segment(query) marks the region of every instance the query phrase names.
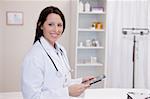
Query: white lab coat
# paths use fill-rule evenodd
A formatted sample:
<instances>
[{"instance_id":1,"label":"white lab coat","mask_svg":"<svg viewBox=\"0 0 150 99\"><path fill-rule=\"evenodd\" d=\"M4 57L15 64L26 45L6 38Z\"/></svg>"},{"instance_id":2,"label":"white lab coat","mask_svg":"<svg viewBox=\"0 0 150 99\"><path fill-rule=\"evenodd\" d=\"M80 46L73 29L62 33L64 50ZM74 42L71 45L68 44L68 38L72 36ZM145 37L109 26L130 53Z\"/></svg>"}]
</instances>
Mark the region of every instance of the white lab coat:
<instances>
[{"instance_id":1,"label":"white lab coat","mask_svg":"<svg viewBox=\"0 0 150 99\"><path fill-rule=\"evenodd\" d=\"M70 69L65 49L60 45L57 43L56 42L57 48L61 48L62 52L63 50L63 55L61 55L60 51L58 51L59 55L59 56L57 55L56 50L56 49L51 46L46 40L44 37L41 37L40 39L43 46L43 47L41 45L38 40L34 45L33 45L30 51L26 55L22 65L22 91L24 99L70 99L69 93L68 90L68 86L74 83L81 83L81 79L82 78L73 80L72 81L71 76L69 71ZM51 57L56 65L56 66L58 69L59 73L61 73L61 77L55 74L57 72L52 62L44 50L45 49L47 52Z\"/></svg>"}]
</instances>

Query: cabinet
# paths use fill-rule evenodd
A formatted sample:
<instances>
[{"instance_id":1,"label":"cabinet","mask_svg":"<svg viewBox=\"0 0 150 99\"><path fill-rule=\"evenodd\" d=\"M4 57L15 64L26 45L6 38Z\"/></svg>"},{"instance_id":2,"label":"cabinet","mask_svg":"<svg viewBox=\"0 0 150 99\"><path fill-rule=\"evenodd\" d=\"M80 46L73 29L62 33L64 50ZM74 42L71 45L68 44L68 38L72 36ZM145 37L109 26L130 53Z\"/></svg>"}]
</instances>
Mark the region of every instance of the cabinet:
<instances>
[{"instance_id":1,"label":"cabinet","mask_svg":"<svg viewBox=\"0 0 150 99\"><path fill-rule=\"evenodd\" d=\"M76 36L75 58L75 78L82 77L89 75L97 76L103 74L105 74L105 63L106 41L106 0L77 0L77 9ZM92 86L92 88L100 88L104 87L104 81L102 81ZM90 10L84 6L88 3L90 6Z\"/></svg>"}]
</instances>

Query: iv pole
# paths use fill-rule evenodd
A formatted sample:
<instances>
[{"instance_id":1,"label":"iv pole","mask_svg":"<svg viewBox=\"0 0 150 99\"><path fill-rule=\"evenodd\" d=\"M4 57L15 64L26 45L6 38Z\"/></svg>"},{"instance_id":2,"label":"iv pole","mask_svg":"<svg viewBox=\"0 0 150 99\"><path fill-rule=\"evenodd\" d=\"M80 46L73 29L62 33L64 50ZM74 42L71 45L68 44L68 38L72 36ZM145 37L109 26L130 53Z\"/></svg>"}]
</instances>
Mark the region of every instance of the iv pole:
<instances>
[{"instance_id":1,"label":"iv pole","mask_svg":"<svg viewBox=\"0 0 150 99\"><path fill-rule=\"evenodd\" d=\"M133 35L133 53L132 58L133 66L133 70L132 74L133 72L132 77L132 88L135 88L135 56L136 58L135 54L136 42L136 36L139 35L143 36L144 35L148 35L149 33L149 29L147 28L122 28L122 33L125 35Z\"/></svg>"}]
</instances>

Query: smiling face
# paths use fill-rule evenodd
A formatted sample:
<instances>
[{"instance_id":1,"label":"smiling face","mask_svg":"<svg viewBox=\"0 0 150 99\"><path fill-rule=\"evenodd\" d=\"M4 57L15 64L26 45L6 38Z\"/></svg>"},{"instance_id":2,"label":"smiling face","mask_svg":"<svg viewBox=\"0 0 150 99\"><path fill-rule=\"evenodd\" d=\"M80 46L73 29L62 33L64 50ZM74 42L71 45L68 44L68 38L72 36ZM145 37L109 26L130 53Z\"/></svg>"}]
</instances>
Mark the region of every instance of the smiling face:
<instances>
[{"instance_id":1,"label":"smiling face","mask_svg":"<svg viewBox=\"0 0 150 99\"><path fill-rule=\"evenodd\" d=\"M45 22L44 23L41 28L43 31L44 38L53 46L54 46L55 42L59 39L63 31L63 22L61 18L58 14L52 13L48 15Z\"/></svg>"}]
</instances>

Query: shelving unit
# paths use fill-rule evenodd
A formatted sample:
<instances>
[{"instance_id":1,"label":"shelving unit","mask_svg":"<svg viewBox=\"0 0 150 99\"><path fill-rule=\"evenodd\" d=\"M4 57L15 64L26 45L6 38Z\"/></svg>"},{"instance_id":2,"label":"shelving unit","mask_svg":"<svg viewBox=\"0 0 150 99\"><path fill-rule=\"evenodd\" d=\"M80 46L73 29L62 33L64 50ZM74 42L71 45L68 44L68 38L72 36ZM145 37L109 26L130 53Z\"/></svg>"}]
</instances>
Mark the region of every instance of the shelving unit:
<instances>
[{"instance_id":1,"label":"shelving unit","mask_svg":"<svg viewBox=\"0 0 150 99\"><path fill-rule=\"evenodd\" d=\"M75 59L75 78L82 77L90 75L97 76L103 74L105 74L105 49L106 31L105 33L106 25L106 0L77 0L77 9L80 9L79 3L82 2L84 6L87 1L90 5L90 11L85 11L85 8L83 11L77 10L77 20L76 25L77 23L76 30L76 36ZM92 88L103 88L104 86L104 81L102 81L92 86ZM101 22L102 24L102 28L96 28L95 25L93 29L92 25L93 26L95 22ZM97 9L102 8L103 6L103 11L97 11ZM92 8L94 8L97 7L96 11L93 11Z\"/></svg>"}]
</instances>

